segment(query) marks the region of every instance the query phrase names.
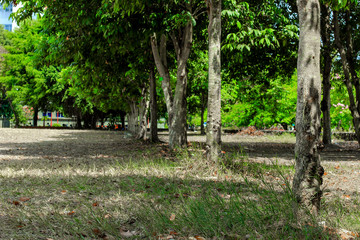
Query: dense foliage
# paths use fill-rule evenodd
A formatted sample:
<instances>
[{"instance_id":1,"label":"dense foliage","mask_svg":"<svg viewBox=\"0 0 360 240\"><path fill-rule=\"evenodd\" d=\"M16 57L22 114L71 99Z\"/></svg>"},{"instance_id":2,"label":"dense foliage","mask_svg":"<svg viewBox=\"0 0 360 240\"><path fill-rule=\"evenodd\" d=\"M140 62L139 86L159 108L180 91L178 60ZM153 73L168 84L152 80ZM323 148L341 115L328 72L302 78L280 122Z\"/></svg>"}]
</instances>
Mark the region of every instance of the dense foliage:
<instances>
[{"instance_id":1,"label":"dense foliage","mask_svg":"<svg viewBox=\"0 0 360 240\"><path fill-rule=\"evenodd\" d=\"M130 4L120 1L71 1L27 0L22 2L24 7L13 16L20 22L20 28L13 33L1 31L0 38L1 45L6 48L2 70L1 82L4 90L1 107L3 116L10 116L14 110L19 116L18 121L25 122L23 106L28 106L37 111L60 111L70 116L100 120L105 117L114 116L124 111L129 112L129 102L135 101L139 105L141 98L141 89L148 86L148 75L153 60L149 40L152 32L169 33L181 26L191 17L194 25L194 38L191 55L187 64L188 79L187 94L188 126L201 126L206 121L207 87L208 72L206 6L194 0L192 12L197 13L190 16L184 6L177 1L136 1ZM294 125L296 102L296 67L298 28L296 6L292 3L282 0L262 1L244 1L228 0L223 2L222 51L222 126L233 128L254 125L259 128L267 128L280 124L286 128ZM353 125L346 92L339 79L334 76L333 81L331 117L333 128L348 129ZM168 119L161 83L162 78L157 74L157 90L160 118ZM176 53L172 47L173 43L169 40L168 65L176 63ZM176 80L176 69L170 69L171 83L175 88ZM35 21L26 20L35 13L41 13ZM8 99L13 103L14 108L12 111ZM338 74L342 74L341 68L337 68Z\"/></svg>"}]
</instances>

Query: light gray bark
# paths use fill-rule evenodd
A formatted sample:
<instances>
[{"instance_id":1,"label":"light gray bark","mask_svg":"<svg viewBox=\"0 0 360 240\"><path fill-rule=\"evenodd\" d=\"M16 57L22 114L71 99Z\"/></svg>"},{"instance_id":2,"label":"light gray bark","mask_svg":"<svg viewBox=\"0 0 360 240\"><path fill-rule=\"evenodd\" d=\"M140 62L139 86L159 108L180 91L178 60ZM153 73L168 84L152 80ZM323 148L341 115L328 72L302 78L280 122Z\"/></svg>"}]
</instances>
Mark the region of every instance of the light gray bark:
<instances>
[{"instance_id":1,"label":"light gray bark","mask_svg":"<svg viewBox=\"0 0 360 240\"><path fill-rule=\"evenodd\" d=\"M175 50L177 61L177 79L174 97L172 95L172 91L170 83L170 77L166 59L166 35L161 36L160 46L158 46L155 33L151 38L151 45L155 63L159 73L162 78L162 88L164 92L165 100L169 117L169 145L171 149L183 146L187 143L186 126L186 99L187 77L187 70L186 65L190 54L193 38L193 25L191 20L189 20L185 27L178 31L179 36L175 35L175 33L170 34L172 39ZM189 11L191 13L191 8L189 4L186 4Z\"/></svg>"},{"instance_id":2,"label":"light gray bark","mask_svg":"<svg viewBox=\"0 0 360 240\"><path fill-rule=\"evenodd\" d=\"M139 126L137 134L137 138L139 139L146 140L147 138L147 115L148 113L150 100L148 95L148 89L146 88L145 87L142 91L142 98L140 102L139 111Z\"/></svg>"},{"instance_id":3,"label":"light gray bark","mask_svg":"<svg viewBox=\"0 0 360 240\"><path fill-rule=\"evenodd\" d=\"M209 71L208 78L209 76L208 91L208 105L207 128L207 157L209 161L216 162L218 161L218 157L221 150L221 58L220 60L221 52L221 0L209 0L206 1L209 12L209 25L208 29L209 39Z\"/></svg>"},{"instance_id":4,"label":"light gray bark","mask_svg":"<svg viewBox=\"0 0 360 240\"><path fill-rule=\"evenodd\" d=\"M139 102L135 100L131 100L129 101L130 111L128 114L128 131L135 135L137 137L135 138L146 140L147 128L147 115L149 107L149 102L150 102L148 94L148 89L144 87L142 90L141 94L141 98L140 102Z\"/></svg>"},{"instance_id":5,"label":"light gray bark","mask_svg":"<svg viewBox=\"0 0 360 240\"><path fill-rule=\"evenodd\" d=\"M296 137L295 154L296 164L295 175L293 181L293 189L297 202L304 207L310 209L315 216L320 208L320 201L322 196L322 192L320 188L324 171L320 163L320 156L318 151L320 134L320 118L321 112L320 108L321 92L320 59L320 5L318 0L297 0L300 29L298 56L298 94L296 120ZM294 204L294 214L298 214L297 204Z\"/></svg>"},{"instance_id":6,"label":"light gray bark","mask_svg":"<svg viewBox=\"0 0 360 240\"><path fill-rule=\"evenodd\" d=\"M323 120L322 118L323 126L323 144L327 145L331 144L331 120L330 115L331 101L330 96L331 84L331 80L330 82L331 77L330 72L331 74L332 58L331 54L332 48L330 38L331 31L330 10L328 6L322 3L321 6L321 13L322 17L321 22L321 34L323 46L323 67L322 71L323 83L323 98L321 104L321 108L323 115Z\"/></svg>"},{"instance_id":7,"label":"light gray bark","mask_svg":"<svg viewBox=\"0 0 360 240\"><path fill-rule=\"evenodd\" d=\"M154 32L154 34L151 38L151 43L152 51L154 58L155 64L160 75L162 79L161 84L164 94L165 99L165 103L167 108L169 119L169 128L171 128L171 126L173 115L173 96L172 89L170 83L170 76L167 64L166 55L167 54L166 47L166 37L163 33L161 36L160 45L159 47L157 42L158 42L156 34Z\"/></svg>"},{"instance_id":8,"label":"light gray bark","mask_svg":"<svg viewBox=\"0 0 360 240\"><path fill-rule=\"evenodd\" d=\"M139 113L139 109L137 106L136 101L130 101L129 103L130 111L129 111L127 116L128 122L128 131L132 133L132 134L136 134L138 131L139 126L138 121Z\"/></svg>"},{"instance_id":9,"label":"light gray bark","mask_svg":"<svg viewBox=\"0 0 360 240\"><path fill-rule=\"evenodd\" d=\"M351 67L348 58L350 54L345 49L340 38L340 29L338 16L338 12L335 10L333 14L334 18L334 26L335 30L334 32L335 38L335 42L339 51L343 68L345 81L344 82L346 86L348 92L350 105L349 107L352 114L355 131L358 143L360 144L360 118L359 103L360 93L356 95L356 99L353 93L353 82L358 83L359 79L357 78L356 73L351 74ZM352 41L349 38L348 41ZM356 89L356 92L360 91Z\"/></svg>"}]
</instances>

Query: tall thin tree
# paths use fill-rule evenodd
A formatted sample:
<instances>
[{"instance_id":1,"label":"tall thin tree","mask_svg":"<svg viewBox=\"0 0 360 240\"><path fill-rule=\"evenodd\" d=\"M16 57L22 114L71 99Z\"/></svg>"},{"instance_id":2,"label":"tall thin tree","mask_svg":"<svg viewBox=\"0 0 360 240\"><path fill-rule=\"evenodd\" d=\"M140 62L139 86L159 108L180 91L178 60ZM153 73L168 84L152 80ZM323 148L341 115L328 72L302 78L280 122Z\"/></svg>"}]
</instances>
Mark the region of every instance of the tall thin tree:
<instances>
[{"instance_id":1,"label":"tall thin tree","mask_svg":"<svg viewBox=\"0 0 360 240\"><path fill-rule=\"evenodd\" d=\"M324 171L320 163L319 147L320 137L320 118L321 112L320 108L321 94L320 55L320 5L319 0L297 0L300 30L298 56L298 94L296 118L296 128L297 132L296 137L295 155L296 161L296 170L293 182L293 191L298 202L305 207L310 209L316 215L320 208L320 202L322 194L320 187L322 183L322 178ZM298 213L297 203L295 206L295 213Z\"/></svg>"},{"instance_id":2,"label":"tall thin tree","mask_svg":"<svg viewBox=\"0 0 360 240\"><path fill-rule=\"evenodd\" d=\"M208 105L207 128L207 141L208 151L207 155L209 161L217 162L219 153L221 148L221 58L220 60L221 52L221 0L207 0L206 2L209 14L209 25L208 29L209 39L209 49L208 53L209 57L209 72L208 76L209 80L208 85Z\"/></svg>"}]
</instances>

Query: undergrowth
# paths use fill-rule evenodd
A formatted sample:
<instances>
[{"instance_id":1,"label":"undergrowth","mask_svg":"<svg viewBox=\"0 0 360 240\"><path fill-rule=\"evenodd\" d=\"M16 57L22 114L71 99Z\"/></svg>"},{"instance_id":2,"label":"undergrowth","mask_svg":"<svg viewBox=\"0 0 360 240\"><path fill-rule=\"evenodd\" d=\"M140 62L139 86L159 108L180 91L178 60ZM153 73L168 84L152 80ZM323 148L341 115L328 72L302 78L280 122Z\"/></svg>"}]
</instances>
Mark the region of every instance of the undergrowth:
<instances>
[{"instance_id":1,"label":"undergrowth","mask_svg":"<svg viewBox=\"0 0 360 240\"><path fill-rule=\"evenodd\" d=\"M292 208L294 200L287 174L293 170L293 166L284 167L275 164L267 165L248 161L245 154L235 154L224 156L218 164L209 166L202 151L194 150L189 153L182 152L179 156L179 160L191 166L189 171L194 173L203 169L202 173L212 174L213 178L208 178L202 185L202 192L181 195L175 202L165 202L161 205L152 203L143 205L143 223L151 223L143 225L147 237L155 237L161 239L170 235L174 237L180 236L185 237L197 236L193 239L201 239L200 236L206 239L331 239L335 236L323 231L322 226L317 226L316 220L309 214L300 221L296 220ZM277 181L269 181L269 176L275 177Z\"/></svg>"},{"instance_id":2,"label":"undergrowth","mask_svg":"<svg viewBox=\"0 0 360 240\"><path fill-rule=\"evenodd\" d=\"M233 153L223 153L221 160L217 163L209 163L201 146L191 146L184 150L172 152L163 146L149 145L138 151L132 139L120 139L128 142L127 155L87 155L83 157L74 157L58 158L54 155L27 156L26 160L1 162L0 175L0 239L175 239L263 239L336 239L337 235L325 229L318 223L324 219L329 226L336 228L345 228L355 232L360 230L359 222L358 197L349 204L340 199L329 201L324 199L322 215L315 219L309 214L295 220L292 208L294 201L291 189L290 177L294 172L294 167L262 163L250 161L243 152Z\"/></svg>"}]
</instances>

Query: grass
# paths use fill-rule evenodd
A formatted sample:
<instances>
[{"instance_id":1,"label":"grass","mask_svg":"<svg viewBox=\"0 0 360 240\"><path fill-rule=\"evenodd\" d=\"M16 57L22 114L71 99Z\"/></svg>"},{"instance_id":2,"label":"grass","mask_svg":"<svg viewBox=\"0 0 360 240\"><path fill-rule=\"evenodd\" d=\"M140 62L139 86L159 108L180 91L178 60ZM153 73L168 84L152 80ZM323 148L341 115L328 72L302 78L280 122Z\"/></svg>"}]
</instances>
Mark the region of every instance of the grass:
<instances>
[{"instance_id":1,"label":"grass","mask_svg":"<svg viewBox=\"0 0 360 240\"><path fill-rule=\"evenodd\" d=\"M56 155L35 157L30 155L15 161L1 161L0 170L0 219L0 239L165 239L170 236L175 239L234 239L333 239L337 237L316 224L322 219L327 219L327 224L335 228L345 228L355 232L360 230L359 222L358 197L350 204L339 199L324 202L324 210L318 220L308 215L297 221L293 215L292 208L293 201L290 187L289 176L295 171L293 166L272 165L252 162L243 154L227 154L219 164L208 164L204 156L204 152L198 147L173 153L158 145L148 145L128 139L129 148L114 151L116 155L91 155L60 158ZM119 155L126 150L128 155Z\"/></svg>"}]
</instances>

